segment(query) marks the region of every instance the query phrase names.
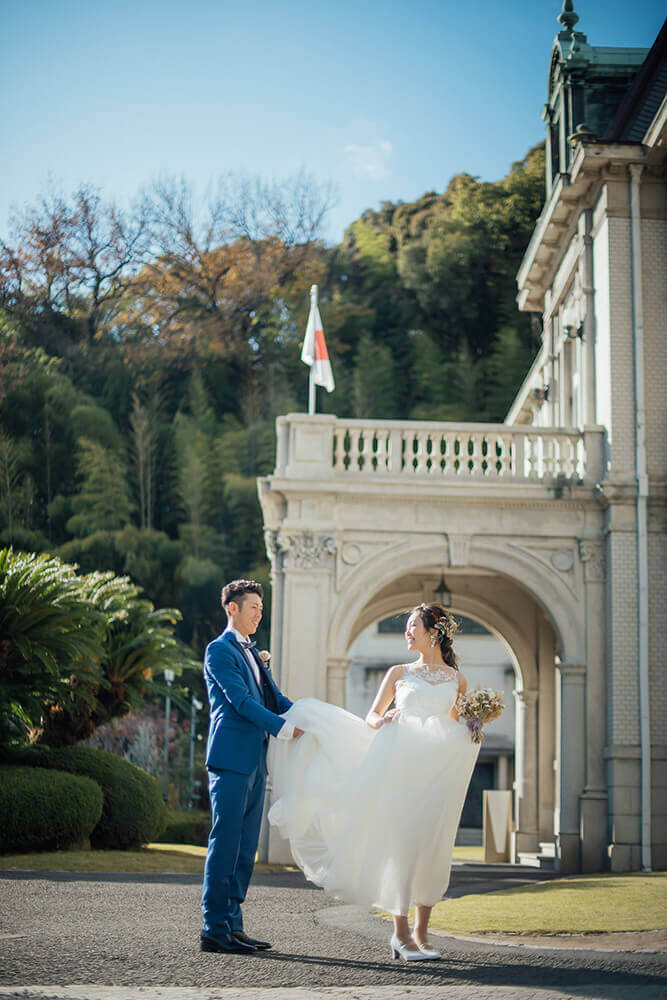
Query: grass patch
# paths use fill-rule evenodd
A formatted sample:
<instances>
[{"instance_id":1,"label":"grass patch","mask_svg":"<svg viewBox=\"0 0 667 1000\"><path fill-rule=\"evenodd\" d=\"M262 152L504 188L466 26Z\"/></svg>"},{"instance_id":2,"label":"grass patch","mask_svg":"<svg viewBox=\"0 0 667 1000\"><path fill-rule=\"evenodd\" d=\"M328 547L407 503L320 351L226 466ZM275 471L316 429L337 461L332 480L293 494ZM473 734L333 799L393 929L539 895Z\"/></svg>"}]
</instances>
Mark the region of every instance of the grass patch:
<instances>
[{"instance_id":1,"label":"grass patch","mask_svg":"<svg viewBox=\"0 0 667 1000\"><path fill-rule=\"evenodd\" d=\"M96 850L84 851L78 850L23 854L0 855L0 870L9 870L123 873L158 873L203 874L206 848L192 845L154 843L135 851ZM288 866L257 863L254 870L259 873L276 871L295 870Z\"/></svg>"},{"instance_id":2,"label":"grass patch","mask_svg":"<svg viewBox=\"0 0 667 1000\"><path fill-rule=\"evenodd\" d=\"M453 859L457 861L465 861L484 862L484 849L482 845L458 845L453 848Z\"/></svg>"},{"instance_id":3,"label":"grass patch","mask_svg":"<svg viewBox=\"0 0 667 1000\"><path fill-rule=\"evenodd\" d=\"M606 933L665 929L667 925L667 872L650 873L604 874L566 878L514 889L463 897L438 903L432 911L431 926L435 929L467 934L501 933L522 934L541 934Z\"/></svg>"}]
</instances>

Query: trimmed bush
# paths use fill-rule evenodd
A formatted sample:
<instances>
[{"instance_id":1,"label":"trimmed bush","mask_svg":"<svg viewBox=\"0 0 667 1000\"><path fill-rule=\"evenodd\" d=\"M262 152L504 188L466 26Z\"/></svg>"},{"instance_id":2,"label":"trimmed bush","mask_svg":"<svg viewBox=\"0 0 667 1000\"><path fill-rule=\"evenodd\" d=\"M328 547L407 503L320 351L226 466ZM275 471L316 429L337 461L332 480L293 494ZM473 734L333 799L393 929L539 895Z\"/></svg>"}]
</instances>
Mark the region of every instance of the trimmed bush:
<instances>
[{"instance_id":1,"label":"trimmed bush","mask_svg":"<svg viewBox=\"0 0 667 1000\"><path fill-rule=\"evenodd\" d=\"M0 767L0 852L62 849L85 843L100 819L103 807L103 795L100 786L90 778L54 770L23 766Z\"/></svg>"},{"instance_id":2,"label":"trimmed bush","mask_svg":"<svg viewBox=\"0 0 667 1000\"><path fill-rule=\"evenodd\" d=\"M160 843L183 844L202 846L207 846L211 823L211 816L209 812L194 811L168 812L166 825L160 836L155 839Z\"/></svg>"},{"instance_id":3,"label":"trimmed bush","mask_svg":"<svg viewBox=\"0 0 667 1000\"><path fill-rule=\"evenodd\" d=\"M93 848L125 849L133 848L155 840L163 829L166 812L156 780L141 769L118 756L94 748L73 746L55 749L41 746L7 750L5 754L13 763L29 765L40 768L51 768L92 778L102 789L104 800L102 816L89 837Z\"/></svg>"}]
</instances>

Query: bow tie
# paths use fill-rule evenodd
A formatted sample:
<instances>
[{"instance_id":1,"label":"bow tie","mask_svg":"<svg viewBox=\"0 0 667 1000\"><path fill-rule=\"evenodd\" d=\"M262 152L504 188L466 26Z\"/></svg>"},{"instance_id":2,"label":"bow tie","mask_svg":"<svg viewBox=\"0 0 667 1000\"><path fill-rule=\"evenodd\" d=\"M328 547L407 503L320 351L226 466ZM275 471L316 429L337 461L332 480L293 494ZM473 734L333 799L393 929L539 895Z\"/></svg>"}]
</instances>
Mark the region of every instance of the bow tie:
<instances>
[{"instance_id":1,"label":"bow tie","mask_svg":"<svg viewBox=\"0 0 667 1000\"><path fill-rule=\"evenodd\" d=\"M241 645L245 649L251 649L256 647L256 642L254 641L247 641L239 640Z\"/></svg>"}]
</instances>

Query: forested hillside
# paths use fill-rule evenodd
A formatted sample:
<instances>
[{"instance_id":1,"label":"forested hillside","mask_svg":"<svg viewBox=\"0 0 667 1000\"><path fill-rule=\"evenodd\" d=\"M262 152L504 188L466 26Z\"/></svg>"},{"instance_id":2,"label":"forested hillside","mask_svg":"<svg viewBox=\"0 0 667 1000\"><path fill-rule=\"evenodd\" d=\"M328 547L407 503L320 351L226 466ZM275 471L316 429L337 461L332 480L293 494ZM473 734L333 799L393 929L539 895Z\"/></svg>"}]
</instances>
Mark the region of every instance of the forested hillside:
<instances>
[{"instance_id":1,"label":"forested hillside","mask_svg":"<svg viewBox=\"0 0 667 1000\"><path fill-rule=\"evenodd\" d=\"M322 392L321 407L340 416L462 420L501 420L537 348L537 333L516 307L514 277L542 204L544 163L542 146L535 148L498 183L481 183L465 173L454 177L443 194L430 193L411 204L386 204L351 224L341 245L328 247L320 240L328 193L304 175L273 185L230 178L203 202L197 202L185 181L166 181L152 188L126 213L106 203L101 193L86 186L70 197L51 192L17 219L10 239L0 246L0 544L32 551L51 551L86 570L109 569L132 576L156 605L183 609L183 636L198 653L220 623L219 586L239 573L269 582L255 479L273 469L275 416L306 407L307 373L299 359L312 282L320 285L320 304L337 386L331 397Z\"/></svg>"}]
</instances>

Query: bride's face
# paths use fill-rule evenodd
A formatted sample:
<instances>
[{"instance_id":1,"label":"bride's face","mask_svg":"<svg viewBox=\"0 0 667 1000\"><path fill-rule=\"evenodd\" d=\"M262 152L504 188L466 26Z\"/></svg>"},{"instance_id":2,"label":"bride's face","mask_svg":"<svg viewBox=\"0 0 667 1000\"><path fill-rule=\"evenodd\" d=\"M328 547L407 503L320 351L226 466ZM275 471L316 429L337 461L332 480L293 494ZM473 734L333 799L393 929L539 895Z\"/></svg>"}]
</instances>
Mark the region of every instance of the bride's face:
<instances>
[{"instance_id":1,"label":"bride's face","mask_svg":"<svg viewBox=\"0 0 667 1000\"><path fill-rule=\"evenodd\" d=\"M408 649L422 652L430 646L430 638L421 618L417 613L412 613L407 622L405 632L405 637Z\"/></svg>"}]
</instances>

